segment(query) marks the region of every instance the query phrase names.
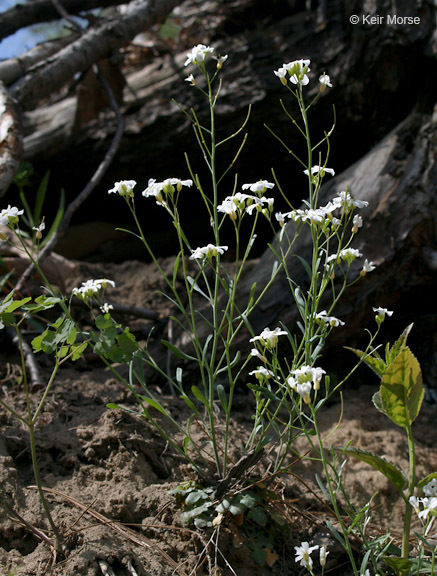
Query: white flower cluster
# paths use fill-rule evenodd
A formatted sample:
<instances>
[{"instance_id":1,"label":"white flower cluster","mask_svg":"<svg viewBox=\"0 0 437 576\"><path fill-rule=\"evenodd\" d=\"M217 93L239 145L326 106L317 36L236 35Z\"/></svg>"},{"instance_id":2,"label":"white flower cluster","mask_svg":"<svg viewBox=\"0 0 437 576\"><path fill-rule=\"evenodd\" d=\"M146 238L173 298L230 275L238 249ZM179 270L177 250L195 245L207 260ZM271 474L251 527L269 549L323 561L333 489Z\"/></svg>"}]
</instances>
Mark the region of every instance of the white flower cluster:
<instances>
[{"instance_id":1,"label":"white flower cluster","mask_svg":"<svg viewBox=\"0 0 437 576\"><path fill-rule=\"evenodd\" d=\"M310 59L302 59L286 63L285 63L277 70L273 72L280 80L282 84L287 85L287 75L291 83L297 86L305 86L309 83L309 79L307 75L310 70ZM330 76L324 73L318 77L321 85L321 91L325 91L327 87L332 87Z\"/></svg>"},{"instance_id":2,"label":"white flower cluster","mask_svg":"<svg viewBox=\"0 0 437 576\"><path fill-rule=\"evenodd\" d=\"M296 222L308 222L322 224L340 225L341 219L334 217L332 213L339 208L342 214L351 212L354 208L362 208L368 206L368 202L353 198L348 191L342 191L324 206L313 209L296 209L286 213L277 212L275 215L276 220L283 226L286 219L290 219ZM314 166L312 170L313 175L323 176L325 172L334 175L334 170L327 168L322 168L318 166ZM363 223L362 216L355 215L353 221L353 232L356 233ZM304 172L308 174L308 169Z\"/></svg>"},{"instance_id":3,"label":"white flower cluster","mask_svg":"<svg viewBox=\"0 0 437 576\"><path fill-rule=\"evenodd\" d=\"M105 290L108 284L115 288L115 282L111 280L105 279L88 280L82 283L82 284L79 288L75 288L72 290L72 294L82 300L86 300L91 298L100 292Z\"/></svg>"},{"instance_id":4,"label":"white flower cluster","mask_svg":"<svg viewBox=\"0 0 437 576\"><path fill-rule=\"evenodd\" d=\"M235 220L246 213L250 215L256 210L268 217L273 210L274 198L267 198L263 196L265 191L274 187L274 184L265 180L261 180L257 182L249 184L243 184L242 189L251 191L257 194L257 196L244 193L238 192L231 196L226 197L217 208L218 211L228 215L231 220Z\"/></svg>"},{"instance_id":5,"label":"white flower cluster","mask_svg":"<svg viewBox=\"0 0 437 576\"><path fill-rule=\"evenodd\" d=\"M189 179L185 180L181 180L177 178L168 178L161 182L158 182L154 179L149 179L147 188L141 193L145 197L155 197L157 204L165 204L164 196L173 194L176 190L180 192L184 186L189 187L193 186L193 181Z\"/></svg>"},{"instance_id":6,"label":"white flower cluster","mask_svg":"<svg viewBox=\"0 0 437 576\"><path fill-rule=\"evenodd\" d=\"M273 330L266 328L261 332L261 334L250 339L250 342L258 342L264 347L270 349L274 348L278 342L278 336L283 335L288 335L287 331L281 329L278 327ZM253 356L258 356L258 354L254 353Z\"/></svg>"},{"instance_id":7,"label":"white flower cluster","mask_svg":"<svg viewBox=\"0 0 437 576\"><path fill-rule=\"evenodd\" d=\"M178 178L169 178L161 182L158 182L154 179L149 179L147 188L142 193L143 196L148 197L155 197L158 204L165 204L164 196L172 194L177 190L178 192L182 190L182 187L190 187L194 184L192 180L182 180ZM133 189L137 183L133 180L124 180L117 182L115 182L114 187L107 192L110 193L114 193L124 197L133 197L134 195Z\"/></svg>"},{"instance_id":8,"label":"white flower cluster","mask_svg":"<svg viewBox=\"0 0 437 576\"><path fill-rule=\"evenodd\" d=\"M5 225L14 224L18 222L19 216L23 214L24 210L20 210L16 207L12 207L9 204L8 207L0 211L0 225Z\"/></svg>"},{"instance_id":9,"label":"white flower cluster","mask_svg":"<svg viewBox=\"0 0 437 576\"><path fill-rule=\"evenodd\" d=\"M328 326L333 327L343 326L345 323L337 318L333 316L329 316L328 317L326 309L321 312L316 314L316 322L319 324Z\"/></svg>"},{"instance_id":10,"label":"white flower cluster","mask_svg":"<svg viewBox=\"0 0 437 576\"><path fill-rule=\"evenodd\" d=\"M114 187L107 192L110 193L115 193L124 196L133 197L134 193L133 194L133 189L136 185L136 181L132 180L122 180L124 181L115 182Z\"/></svg>"},{"instance_id":11,"label":"white flower cluster","mask_svg":"<svg viewBox=\"0 0 437 576\"><path fill-rule=\"evenodd\" d=\"M291 389L298 393L303 399L305 403L309 404L311 401L311 395L312 389L319 390L321 381L324 374L326 374L325 370L319 367L313 367L305 365L297 369L293 370L287 379L287 383Z\"/></svg>"},{"instance_id":12,"label":"white flower cluster","mask_svg":"<svg viewBox=\"0 0 437 576\"><path fill-rule=\"evenodd\" d=\"M310 546L308 542L302 542L299 546L295 546L295 562L308 569L308 570L312 570L313 565L313 561L311 555L314 551L319 549L319 553L320 564L323 568L326 564L327 557L329 553L325 546L320 546L320 550L318 545Z\"/></svg>"},{"instance_id":13,"label":"white flower cluster","mask_svg":"<svg viewBox=\"0 0 437 576\"><path fill-rule=\"evenodd\" d=\"M210 259L213 257L217 257L218 254L222 255L226 251L228 250L228 246L216 246L212 244L207 244L209 245L203 247L199 247L191 251L192 253L189 259L198 260Z\"/></svg>"},{"instance_id":14,"label":"white flower cluster","mask_svg":"<svg viewBox=\"0 0 437 576\"><path fill-rule=\"evenodd\" d=\"M188 53L185 65L186 66L193 64L197 66L202 65L210 55L214 52L214 48L203 44L198 44L192 48L191 52ZM224 63L228 58L227 54L223 56L212 56L217 62L217 70L220 70L223 66ZM184 80L189 82L191 86L196 86L196 81L192 73Z\"/></svg>"}]
</instances>

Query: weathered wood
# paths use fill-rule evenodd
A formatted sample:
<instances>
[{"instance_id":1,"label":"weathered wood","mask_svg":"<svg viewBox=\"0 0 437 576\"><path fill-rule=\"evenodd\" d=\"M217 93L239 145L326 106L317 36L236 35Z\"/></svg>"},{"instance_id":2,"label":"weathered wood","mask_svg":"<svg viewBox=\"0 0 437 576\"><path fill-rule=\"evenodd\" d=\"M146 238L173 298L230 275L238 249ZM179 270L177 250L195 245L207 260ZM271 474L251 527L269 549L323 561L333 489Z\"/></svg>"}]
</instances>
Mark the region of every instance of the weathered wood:
<instances>
[{"instance_id":1,"label":"weathered wood","mask_svg":"<svg viewBox=\"0 0 437 576\"><path fill-rule=\"evenodd\" d=\"M20 29L34 24L51 21L59 19L59 13L51 0L32 0L31 2L21 3L0 14L0 39L5 38L13 34ZM69 13L74 14L95 9L101 7L106 7L121 4L122 0L63 0L63 6Z\"/></svg>"},{"instance_id":2,"label":"weathered wood","mask_svg":"<svg viewBox=\"0 0 437 576\"><path fill-rule=\"evenodd\" d=\"M12 181L18 168L22 153L22 135L20 122L14 104L0 80L0 197L2 197Z\"/></svg>"},{"instance_id":3,"label":"weathered wood","mask_svg":"<svg viewBox=\"0 0 437 576\"><path fill-rule=\"evenodd\" d=\"M140 32L161 21L179 4L182 0L147 0L139 2L133 1L127 5L126 11L121 19L101 25L96 28L91 27L78 39L63 49L45 67L25 76L12 85L10 89L11 94L23 110L29 110L35 107L39 100L60 89L65 83L70 82L75 74L91 68L93 64L111 54L113 50L126 45Z\"/></svg>"}]
</instances>

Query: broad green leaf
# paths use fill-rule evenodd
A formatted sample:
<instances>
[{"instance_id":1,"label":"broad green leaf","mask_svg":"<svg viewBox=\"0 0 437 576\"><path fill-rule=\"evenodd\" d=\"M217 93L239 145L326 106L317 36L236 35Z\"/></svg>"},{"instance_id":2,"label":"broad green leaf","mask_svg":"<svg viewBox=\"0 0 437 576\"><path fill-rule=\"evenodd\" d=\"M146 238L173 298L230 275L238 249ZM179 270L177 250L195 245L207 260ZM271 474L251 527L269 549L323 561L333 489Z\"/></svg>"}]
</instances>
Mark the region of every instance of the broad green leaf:
<instances>
[{"instance_id":1,"label":"broad green leaf","mask_svg":"<svg viewBox=\"0 0 437 576\"><path fill-rule=\"evenodd\" d=\"M375 407L381 412L385 414L381 402L380 392L378 391L374 393L372 397L372 401Z\"/></svg>"},{"instance_id":2,"label":"broad green leaf","mask_svg":"<svg viewBox=\"0 0 437 576\"><path fill-rule=\"evenodd\" d=\"M404 428L408 428L419 414L424 395L424 390L420 366L416 358L408 347L403 347L401 351L390 365L381 381L380 394L382 407L387 416L397 425Z\"/></svg>"},{"instance_id":3,"label":"broad green leaf","mask_svg":"<svg viewBox=\"0 0 437 576\"><path fill-rule=\"evenodd\" d=\"M249 510L248 514L248 518L250 519L260 526L263 527L267 525L268 519L267 515L264 509L263 508L258 506L258 507Z\"/></svg>"},{"instance_id":4,"label":"broad green leaf","mask_svg":"<svg viewBox=\"0 0 437 576\"><path fill-rule=\"evenodd\" d=\"M383 474L401 491L407 486L407 480L401 469L393 463L372 452L365 451L353 447L345 449L337 448L335 449L340 450L345 454L350 455L355 457L370 465Z\"/></svg>"},{"instance_id":5,"label":"broad green leaf","mask_svg":"<svg viewBox=\"0 0 437 576\"><path fill-rule=\"evenodd\" d=\"M387 565L391 568L395 570L396 574L407 574L412 566L412 562L409 559L405 558L389 556L385 556L383 559Z\"/></svg>"},{"instance_id":6,"label":"broad green leaf","mask_svg":"<svg viewBox=\"0 0 437 576\"><path fill-rule=\"evenodd\" d=\"M370 356L364 352L360 350L350 347L345 347L346 349L351 351L356 354L359 358L363 360L366 365L370 368L381 378L382 378L387 368L386 363L378 356Z\"/></svg>"},{"instance_id":7,"label":"broad green leaf","mask_svg":"<svg viewBox=\"0 0 437 576\"><path fill-rule=\"evenodd\" d=\"M75 361L82 357L83 353L87 347L88 346L88 342L84 342L80 344L76 344L71 347L71 351L73 352L71 358L72 361Z\"/></svg>"}]
</instances>

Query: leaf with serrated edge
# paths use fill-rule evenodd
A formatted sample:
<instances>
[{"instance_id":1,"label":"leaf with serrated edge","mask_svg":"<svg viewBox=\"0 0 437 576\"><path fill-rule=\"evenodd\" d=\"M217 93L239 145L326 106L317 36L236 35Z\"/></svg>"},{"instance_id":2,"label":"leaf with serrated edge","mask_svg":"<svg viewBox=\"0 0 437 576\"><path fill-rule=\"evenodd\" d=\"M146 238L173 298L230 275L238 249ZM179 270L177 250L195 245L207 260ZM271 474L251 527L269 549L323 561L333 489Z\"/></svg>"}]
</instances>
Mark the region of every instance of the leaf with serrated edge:
<instances>
[{"instance_id":1,"label":"leaf with serrated edge","mask_svg":"<svg viewBox=\"0 0 437 576\"><path fill-rule=\"evenodd\" d=\"M365 451L353 447L347 448L349 449L336 448L336 450L340 450L344 453L355 457L370 465L383 474L401 491L407 486L407 480L402 470L393 463L372 452Z\"/></svg>"},{"instance_id":2,"label":"leaf with serrated edge","mask_svg":"<svg viewBox=\"0 0 437 576\"><path fill-rule=\"evenodd\" d=\"M420 366L416 358L408 347L403 347L401 351L390 365L381 381L380 394L382 408L386 415L397 425L404 428L408 428L419 414L424 395L424 391Z\"/></svg>"}]
</instances>

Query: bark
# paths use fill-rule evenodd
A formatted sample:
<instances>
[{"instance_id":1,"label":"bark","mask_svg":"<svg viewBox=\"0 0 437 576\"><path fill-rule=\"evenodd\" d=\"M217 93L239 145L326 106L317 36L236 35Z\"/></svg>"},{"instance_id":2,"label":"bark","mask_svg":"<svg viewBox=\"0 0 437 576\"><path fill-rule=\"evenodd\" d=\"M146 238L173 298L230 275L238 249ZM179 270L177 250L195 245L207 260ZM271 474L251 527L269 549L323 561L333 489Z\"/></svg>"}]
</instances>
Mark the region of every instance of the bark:
<instances>
[{"instance_id":1,"label":"bark","mask_svg":"<svg viewBox=\"0 0 437 576\"><path fill-rule=\"evenodd\" d=\"M52 21L59 19L59 13L51 0L33 0L24 4L19 4L0 14L0 39L5 38L13 34L20 29L34 24ZM123 0L62 0L63 7L71 14L78 14L82 12L87 12L96 8L112 6L121 4Z\"/></svg>"},{"instance_id":2,"label":"bark","mask_svg":"<svg viewBox=\"0 0 437 576\"><path fill-rule=\"evenodd\" d=\"M180 4L181 0L137 0L129 4L123 17L116 21L111 21L96 28L91 28L78 39L60 51L55 58L42 68L25 76L11 86L10 91L12 96L23 110L29 110L35 107L38 101L63 87L66 83L71 81L74 75L90 68L95 63L111 54L114 50L126 45L140 32L147 29L157 22L161 22L176 6Z\"/></svg>"},{"instance_id":3,"label":"bark","mask_svg":"<svg viewBox=\"0 0 437 576\"><path fill-rule=\"evenodd\" d=\"M41 62L45 63L56 53L78 37L77 33L71 35L41 44L36 46L19 57L13 58L0 62L0 80L6 85L10 85L18 79L26 74L31 72L33 68L41 67Z\"/></svg>"},{"instance_id":4,"label":"bark","mask_svg":"<svg viewBox=\"0 0 437 576\"><path fill-rule=\"evenodd\" d=\"M22 136L19 119L14 104L0 80L0 198L8 188L14 177L19 165L22 154Z\"/></svg>"}]
</instances>

